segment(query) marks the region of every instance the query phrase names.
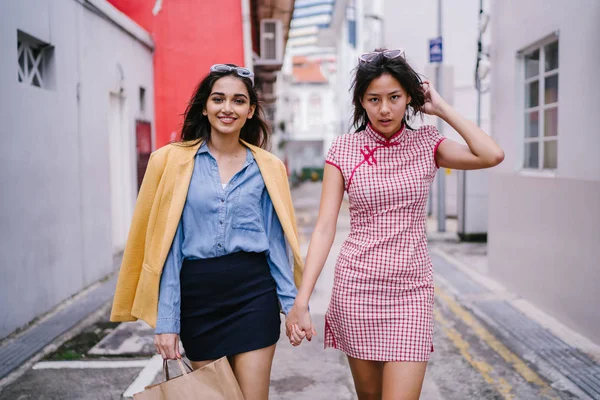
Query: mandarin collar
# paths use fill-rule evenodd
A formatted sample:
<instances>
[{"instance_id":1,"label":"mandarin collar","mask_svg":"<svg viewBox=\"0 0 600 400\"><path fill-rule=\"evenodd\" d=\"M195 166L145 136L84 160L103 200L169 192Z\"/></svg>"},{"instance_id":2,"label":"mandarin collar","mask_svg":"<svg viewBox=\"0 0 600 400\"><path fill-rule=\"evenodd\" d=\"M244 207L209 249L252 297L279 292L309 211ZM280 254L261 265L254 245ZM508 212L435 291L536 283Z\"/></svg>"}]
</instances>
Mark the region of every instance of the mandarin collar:
<instances>
[{"instance_id":1,"label":"mandarin collar","mask_svg":"<svg viewBox=\"0 0 600 400\"><path fill-rule=\"evenodd\" d=\"M406 130L406 124L402 125L401 129L389 138L388 138L373 127L369 121L365 130L366 134L373 139L379 143L387 145L398 143L407 135L404 134Z\"/></svg>"}]
</instances>

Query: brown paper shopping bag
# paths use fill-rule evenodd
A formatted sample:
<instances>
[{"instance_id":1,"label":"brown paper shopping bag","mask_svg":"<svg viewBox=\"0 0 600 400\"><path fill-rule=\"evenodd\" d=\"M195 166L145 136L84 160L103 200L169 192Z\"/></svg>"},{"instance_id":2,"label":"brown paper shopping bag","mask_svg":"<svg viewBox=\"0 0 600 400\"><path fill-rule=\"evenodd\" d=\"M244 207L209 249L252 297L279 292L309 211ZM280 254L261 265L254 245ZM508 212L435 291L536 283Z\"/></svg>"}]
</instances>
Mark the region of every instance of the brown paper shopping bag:
<instances>
[{"instance_id":1,"label":"brown paper shopping bag","mask_svg":"<svg viewBox=\"0 0 600 400\"><path fill-rule=\"evenodd\" d=\"M226 357L224 357L199 369L194 371L179 358L177 362L183 374L170 380L166 360L163 362L163 369L165 380L163 383L147 387L145 391L138 393L133 396L135 400L244 400L241 390Z\"/></svg>"}]
</instances>

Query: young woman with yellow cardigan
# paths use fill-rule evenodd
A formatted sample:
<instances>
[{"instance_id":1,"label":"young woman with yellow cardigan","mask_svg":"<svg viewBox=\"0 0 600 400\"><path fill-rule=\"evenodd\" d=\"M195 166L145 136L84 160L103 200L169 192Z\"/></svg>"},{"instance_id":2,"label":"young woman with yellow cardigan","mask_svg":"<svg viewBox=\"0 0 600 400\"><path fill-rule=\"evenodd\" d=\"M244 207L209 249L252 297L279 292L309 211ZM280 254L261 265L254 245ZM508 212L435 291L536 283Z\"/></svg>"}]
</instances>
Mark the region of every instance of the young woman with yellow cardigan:
<instances>
[{"instance_id":1,"label":"young woman with yellow cardigan","mask_svg":"<svg viewBox=\"0 0 600 400\"><path fill-rule=\"evenodd\" d=\"M303 267L299 249L294 211L285 168L280 160L265 150L269 132L261 113L251 71L231 64L216 64L197 88L186 110L181 142L168 145L152 153L139 194L120 272L111 315L111 321L130 321L141 319L156 328L155 346L164 359L180 358L178 343L179 337L195 369L223 356L230 357L234 371L246 400L267 399L271 367L276 343L280 335L280 310L287 314L294 302Z\"/></svg>"}]
</instances>

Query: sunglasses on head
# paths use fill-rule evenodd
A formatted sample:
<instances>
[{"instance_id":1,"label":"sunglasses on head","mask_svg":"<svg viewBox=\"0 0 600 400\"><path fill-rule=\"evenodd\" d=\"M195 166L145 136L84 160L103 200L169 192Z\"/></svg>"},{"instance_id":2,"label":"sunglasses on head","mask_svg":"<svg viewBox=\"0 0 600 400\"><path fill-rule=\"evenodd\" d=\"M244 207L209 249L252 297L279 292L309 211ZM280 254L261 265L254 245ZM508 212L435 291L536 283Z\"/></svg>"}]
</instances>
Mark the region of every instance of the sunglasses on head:
<instances>
[{"instance_id":1,"label":"sunglasses on head","mask_svg":"<svg viewBox=\"0 0 600 400\"><path fill-rule=\"evenodd\" d=\"M210 72L235 72L238 76L250 79L253 85L254 83L254 73L248 69L243 67L236 67L224 64L215 64L210 67Z\"/></svg>"},{"instance_id":2,"label":"sunglasses on head","mask_svg":"<svg viewBox=\"0 0 600 400\"><path fill-rule=\"evenodd\" d=\"M405 58L405 53L403 49L396 49L394 50L388 50L371 52L362 54L359 58L359 62L368 63L374 60L381 55L388 59L395 59L399 57Z\"/></svg>"}]
</instances>

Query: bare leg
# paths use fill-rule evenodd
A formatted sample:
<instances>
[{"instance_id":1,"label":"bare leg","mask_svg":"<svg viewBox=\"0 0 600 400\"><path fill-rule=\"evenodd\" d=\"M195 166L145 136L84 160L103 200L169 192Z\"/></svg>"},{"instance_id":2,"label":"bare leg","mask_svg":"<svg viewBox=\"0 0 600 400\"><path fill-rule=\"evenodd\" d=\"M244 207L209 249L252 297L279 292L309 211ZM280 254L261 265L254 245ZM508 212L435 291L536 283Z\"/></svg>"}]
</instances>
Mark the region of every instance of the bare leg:
<instances>
[{"instance_id":1,"label":"bare leg","mask_svg":"<svg viewBox=\"0 0 600 400\"><path fill-rule=\"evenodd\" d=\"M271 368L275 350L275 344L268 347L244 353L238 354L233 356L232 368L237 379L245 399L246 400L268 400L270 382Z\"/></svg>"},{"instance_id":2,"label":"bare leg","mask_svg":"<svg viewBox=\"0 0 600 400\"><path fill-rule=\"evenodd\" d=\"M383 369L383 400L417 400L419 399L426 370L427 362L385 362Z\"/></svg>"},{"instance_id":3,"label":"bare leg","mask_svg":"<svg viewBox=\"0 0 600 400\"><path fill-rule=\"evenodd\" d=\"M353 377L356 392L359 400L381 400L382 396L383 366L383 362L355 359L357 358L348 357L349 363Z\"/></svg>"}]
</instances>

